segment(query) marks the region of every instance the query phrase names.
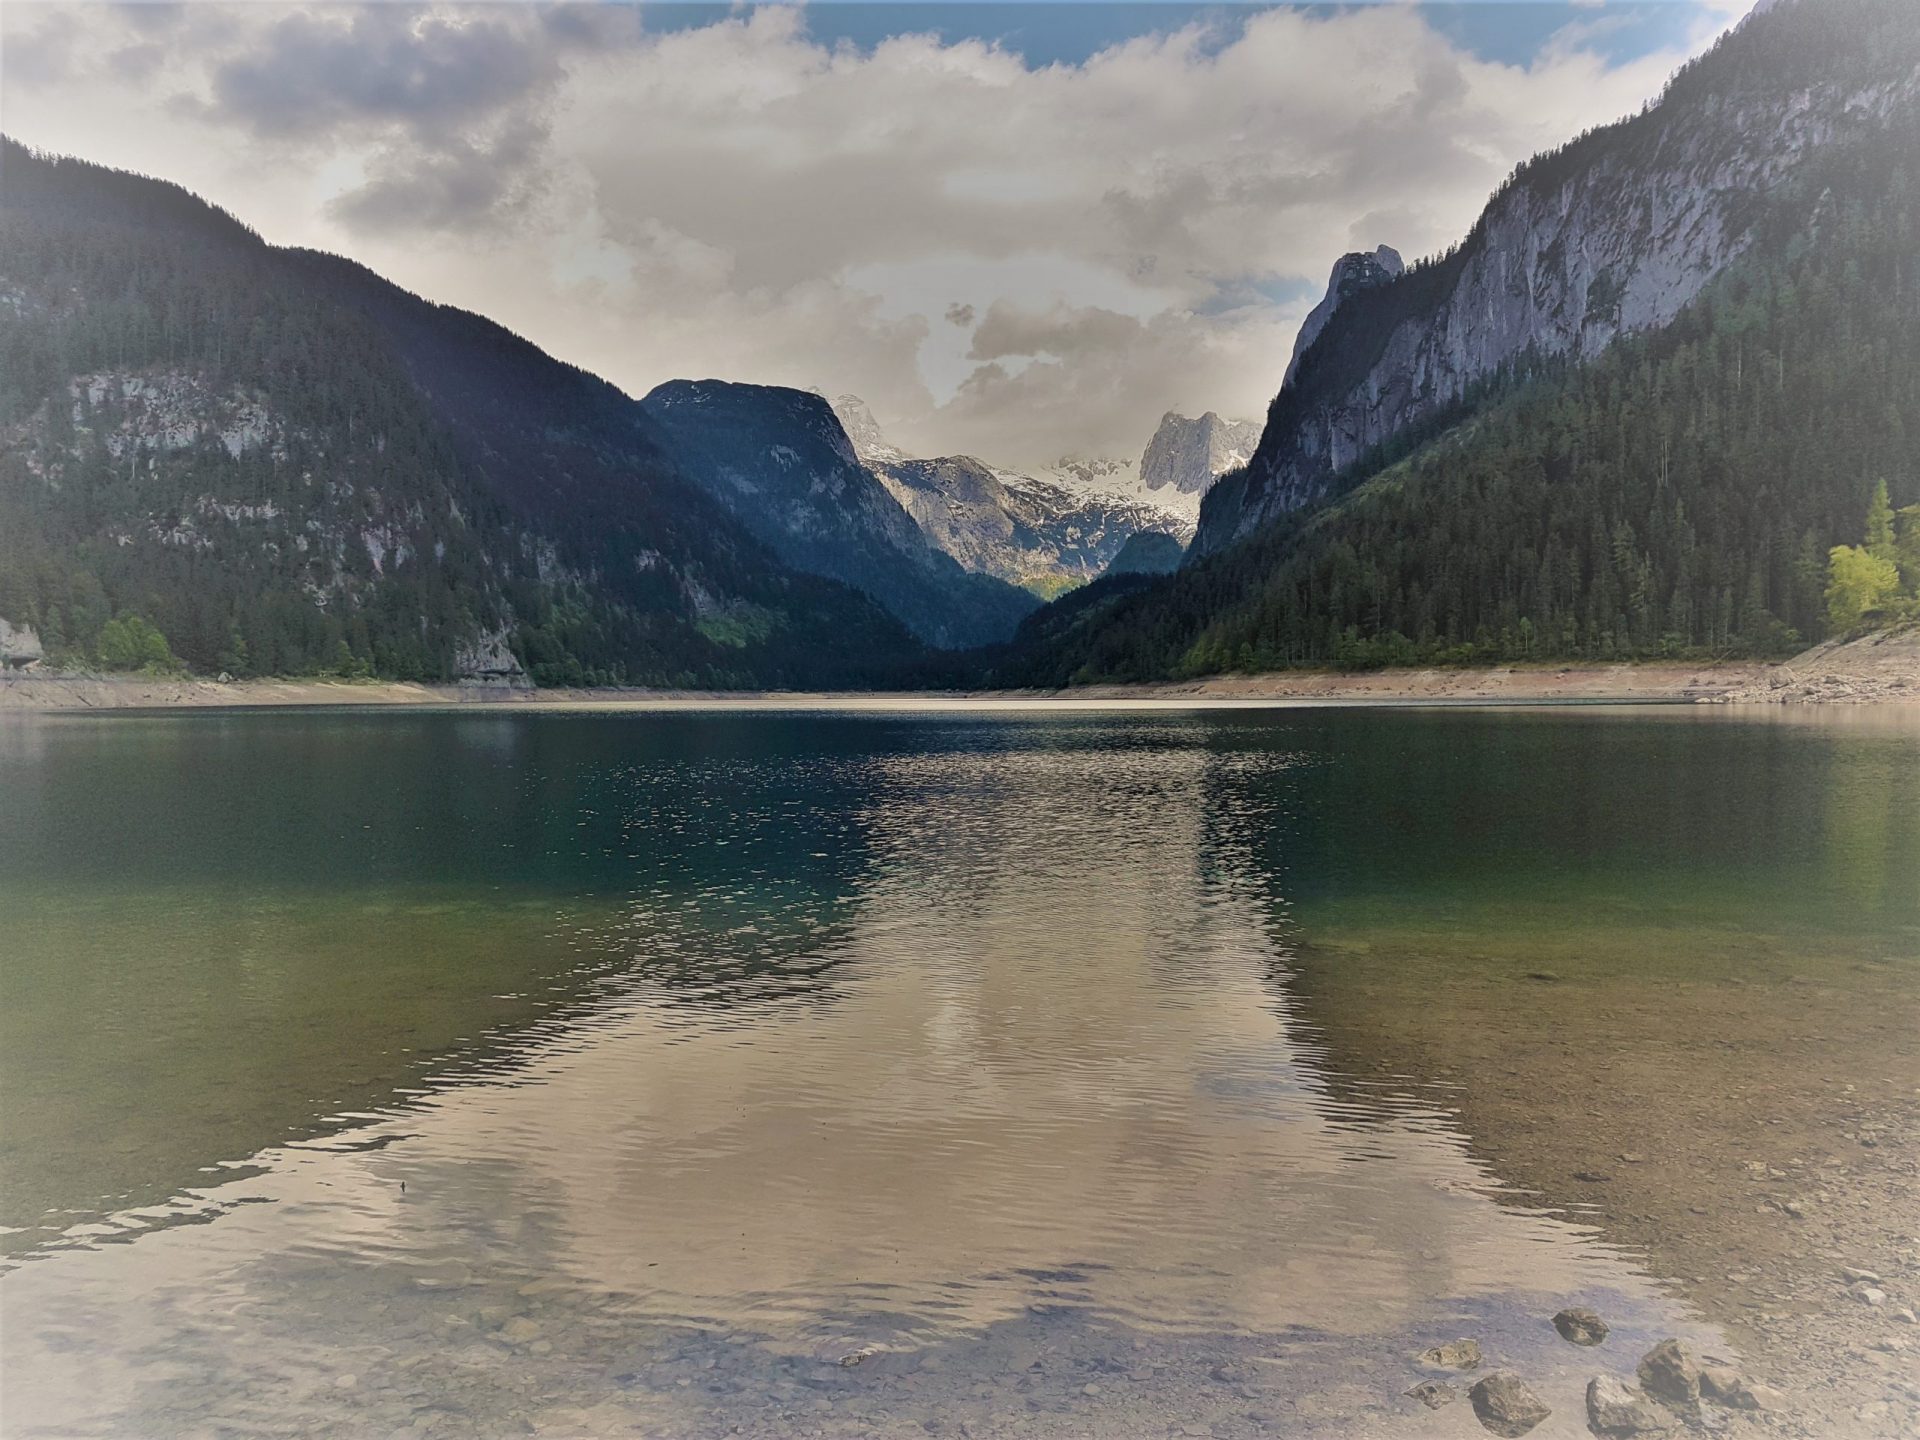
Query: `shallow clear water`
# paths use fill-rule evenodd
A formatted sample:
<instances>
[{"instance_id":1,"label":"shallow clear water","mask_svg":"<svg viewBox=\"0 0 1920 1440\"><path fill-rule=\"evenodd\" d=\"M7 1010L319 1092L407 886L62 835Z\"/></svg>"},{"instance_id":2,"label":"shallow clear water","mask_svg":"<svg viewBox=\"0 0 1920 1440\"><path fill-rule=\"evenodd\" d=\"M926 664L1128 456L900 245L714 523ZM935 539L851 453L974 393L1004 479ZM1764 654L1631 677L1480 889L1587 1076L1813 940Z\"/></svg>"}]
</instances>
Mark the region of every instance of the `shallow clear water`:
<instances>
[{"instance_id":1,"label":"shallow clear water","mask_svg":"<svg viewBox=\"0 0 1920 1440\"><path fill-rule=\"evenodd\" d=\"M1531 1378L1557 1411L1537 1435L1580 1434L1578 1392L1593 1364L1544 1324L1565 1303L1591 1303L1615 1321L1622 1367L1659 1334L1728 1345L1588 1220L1508 1189L1477 1157L1434 1076L1375 1074L1338 980L1343 962L1407 976L1403 1005L1439 1004L1449 976L1552 976L1605 991L1654 977L1737 977L1793 1015L1796 977L1906 1003L1920 949L1920 727L1882 720L1805 722L1692 711L1293 711L1125 714L335 713L14 719L0 722L0 1218L10 1270L0 1282L0 1423L8 1434L926 1433L1478 1433L1464 1405L1430 1419L1404 1398L1423 1346L1466 1333Z\"/></svg>"}]
</instances>

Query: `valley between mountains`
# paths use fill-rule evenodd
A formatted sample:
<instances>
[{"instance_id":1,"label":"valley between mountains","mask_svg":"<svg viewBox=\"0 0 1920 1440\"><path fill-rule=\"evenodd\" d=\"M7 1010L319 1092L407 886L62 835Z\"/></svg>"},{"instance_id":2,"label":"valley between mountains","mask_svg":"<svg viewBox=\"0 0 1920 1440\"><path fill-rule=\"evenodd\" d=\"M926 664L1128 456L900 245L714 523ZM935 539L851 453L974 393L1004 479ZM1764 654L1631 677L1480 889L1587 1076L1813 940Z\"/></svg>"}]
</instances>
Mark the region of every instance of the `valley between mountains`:
<instances>
[{"instance_id":1,"label":"valley between mountains","mask_svg":"<svg viewBox=\"0 0 1920 1440\"><path fill-rule=\"evenodd\" d=\"M1032 474L974 455L908 455L858 397L710 379L673 380L636 399L476 315L421 300L346 259L276 246L175 185L5 143L0 185L0 666L66 673L673 689L1013 689L1211 682L1215 677L1529 666L1760 664L1920 617L1920 286L1915 198L1920 138L1920 12L1900 0L1783 0L1763 7L1674 77L1656 104L1520 165L1457 246L1408 263L1389 243L1341 257L1299 335L1264 423L1167 413L1140 458L1072 457Z\"/></svg>"}]
</instances>

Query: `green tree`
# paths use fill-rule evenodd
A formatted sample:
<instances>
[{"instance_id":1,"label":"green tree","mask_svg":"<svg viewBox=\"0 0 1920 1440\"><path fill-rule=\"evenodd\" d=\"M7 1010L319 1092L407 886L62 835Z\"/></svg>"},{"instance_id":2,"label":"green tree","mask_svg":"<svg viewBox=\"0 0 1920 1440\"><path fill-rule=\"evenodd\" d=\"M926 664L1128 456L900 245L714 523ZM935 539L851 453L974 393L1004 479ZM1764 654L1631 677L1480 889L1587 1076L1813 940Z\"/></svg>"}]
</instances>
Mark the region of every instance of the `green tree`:
<instances>
[{"instance_id":1,"label":"green tree","mask_svg":"<svg viewBox=\"0 0 1920 1440\"><path fill-rule=\"evenodd\" d=\"M1825 593L1828 626L1835 634L1843 634L1857 626L1867 614L1878 610L1899 592L1899 571L1892 560L1874 554L1865 547L1837 546L1830 551L1828 581Z\"/></svg>"},{"instance_id":2,"label":"green tree","mask_svg":"<svg viewBox=\"0 0 1920 1440\"><path fill-rule=\"evenodd\" d=\"M182 668L164 635L155 625L136 615L126 615L109 620L102 626L97 644L98 659L103 668L118 671L141 670L168 672Z\"/></svg>"}]
</instances>

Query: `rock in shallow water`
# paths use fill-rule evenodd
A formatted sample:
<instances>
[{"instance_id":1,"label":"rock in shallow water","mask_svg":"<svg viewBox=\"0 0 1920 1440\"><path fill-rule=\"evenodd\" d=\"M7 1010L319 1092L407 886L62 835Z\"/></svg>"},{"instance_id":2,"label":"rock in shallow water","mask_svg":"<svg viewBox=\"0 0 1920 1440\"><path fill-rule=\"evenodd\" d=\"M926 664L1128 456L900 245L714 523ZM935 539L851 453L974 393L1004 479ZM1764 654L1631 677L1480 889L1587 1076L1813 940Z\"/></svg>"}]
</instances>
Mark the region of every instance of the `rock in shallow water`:
<instances>
[{"instance_id":1,"label":"rock in shallow water","mask_svg":"<svg viewBox=\"0 0 1920 1440\"><path fill-rule=\"evenodd\" d=\"M1552 1412L1519 1377L1509 1372L1496 1372L1477 1382L1468 1393L1474 1410L1483 1427L1506 1440L1513 1440L1528 1433L1549 1416Z\"/></svg>"},{"instance_id":2,"label":"rock in shallow water","mask_svg":"<svg viewBox=\"0 0 1920 1440\"><path fill-rule=\"evenodd\" d=\"M1452 1386L1441 1382L1427 1381L1413 1387L1404 1394L1418 1400L1429 1409L1439 1409L1451 1403L1458 1398L1458 1391Z\"/></svg>"},{"instance_id":3,"label":"rock in shallow water","mask_svg":"<svg viewBox=\"0 0 1920 1440\"><path fill-rule=\"evenodd\" d=\"M1454 1369L1475 1369L1482 1363L1482 1352L1476 1340L1463 1338L1422 1351L1418 1359L1424 1364Z\"/></svg>"},{"instance_id":4,"label":"rock in shallow water","mask_svg":"<svg viewBox=\"0 0 1920 1440\"><path fill-rule=\"evenodd\" d=\"M1599 1376L1589 1381L1586 1397L1589 1428L1596 1433L1608 1435L1628 1435L1667 1429L1673 1419L1636 1390L1613 1376Z\"/></svg>"},{"instance_id":5,"label":"rock in shallow water","mask_svg":"<svg viewBox=\"0 0 1920 1440\"><path fill-rule=\"evenodd\" d=\"M1582 1307L1573 1307L1561 1311L1553 1317L1552 1323L1563 1339L1578 1345L1591 1346L1603 1343L1609 1332L1609 1327L1593 1310Z\"/></svg>"},{"instance_id":6,"label":"rock in shallow water","mask_svg":"<svg viewBox=\"0 0 1920 1440\"><path fill-rule=\"evenodd\" d=\"M1687 1348L1676 1339L1668 1338L1657 1345L1639 1362L1638 1377L1642 1388L1650 1395L1670 1406L1686 1411L1697 1410L1700 1394L1700 1370Z\"/></svg>"}]
</instances>

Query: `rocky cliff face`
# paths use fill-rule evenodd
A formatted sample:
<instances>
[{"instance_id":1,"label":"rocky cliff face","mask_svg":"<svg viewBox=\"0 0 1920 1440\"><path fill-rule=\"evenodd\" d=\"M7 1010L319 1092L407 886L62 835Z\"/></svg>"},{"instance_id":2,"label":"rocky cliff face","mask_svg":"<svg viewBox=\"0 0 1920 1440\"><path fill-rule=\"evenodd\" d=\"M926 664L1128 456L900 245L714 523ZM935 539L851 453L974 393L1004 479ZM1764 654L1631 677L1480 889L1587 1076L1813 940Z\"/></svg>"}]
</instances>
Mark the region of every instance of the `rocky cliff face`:
<instances>
[{"instance_id":1,"label":"rocky cliff face","mask_svg":"<svg viewBox=\"0 0 1920 1440\"><path fill-rule=\"evenodd\" d=\"M1894 108L1913 105L1920 78L1902 56L1861 53L1854 37L1899 0L1777 0L1676 77L1657 106L1528 163L1496 194L1463 244L1445 257L1393 275L1392 251L1345 257L1303 334L1250 464L1215 487L1205 503L1191 557L1212 553L1278 516L1324 496L1342 471L1370 452L1462 401L1476 384L1529 360L1592 358L1623 333L1665 325L1744 250L1768 204L1818 206L1823 197L1797 193L1793 180L1809 155L1881 128Z\"/></svg>"},{"instance_id":2,"label":"rocky cliff face","mask_svg":"<svg viewBox=\"0 0 1920 1440\"><path fill-rule=\"evenodd\" d=\"M1098 475L1087 481L1057 473L1041 477L999 469L969 455L915 460L891 444L858 396L842 396L833 402L851 445L929 540L968 570L995 577L1044 595L1100 576L1131 536L1144 530L1190 533L1190 522L1169 510L1101 487Z\"/></svg>"},{"instance_id":3,"label":"rocky cliff face","mask_svg":"<svg viewBox=\"0 0 1920 1440\"><path fill-rule=\"evenodd\" d=\"M1257 422L1226 420L1210 410L1196 420L1169 412L1162 419L1141 460L1138 473L1142 487L1151 494L1164 490L1196 497L1203 495L1220 475L1246 464L1259 441L1261 428Z\"/></svg>"},{"instance_id":4,"label":"rocky cliff face","mask_svg":"<svg viewBox=\"0 0 1920 1440\"><path fill-rule=\"evenodd\" d=\"M1402 276L1405 268L1399 252L1382 244L1372 252L1350 252L1335 262L1324 296L1309 313L1298 332L1290 361L1283 380L1283 386L1292 382L1304 354L1323 331L1336 310L1346 300L1363 290L1376 288Z\"/></svg>"},{"instance_id":5,"label":"rocky cliff face","mask_svg":"<svg viewBox=\"0 0 1920 1440\"><path fill-rule=\"evenodd\" d=\"M0 617L0 670L29 668L43 659L44 651L40 638L30 626L14 624Z\"/></svg>"}]
</instances>

